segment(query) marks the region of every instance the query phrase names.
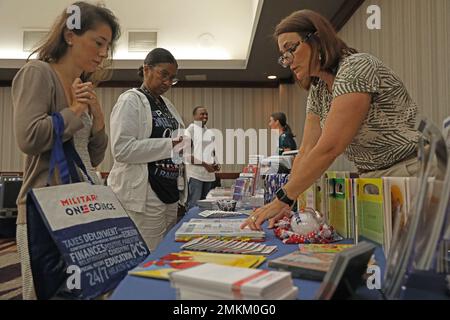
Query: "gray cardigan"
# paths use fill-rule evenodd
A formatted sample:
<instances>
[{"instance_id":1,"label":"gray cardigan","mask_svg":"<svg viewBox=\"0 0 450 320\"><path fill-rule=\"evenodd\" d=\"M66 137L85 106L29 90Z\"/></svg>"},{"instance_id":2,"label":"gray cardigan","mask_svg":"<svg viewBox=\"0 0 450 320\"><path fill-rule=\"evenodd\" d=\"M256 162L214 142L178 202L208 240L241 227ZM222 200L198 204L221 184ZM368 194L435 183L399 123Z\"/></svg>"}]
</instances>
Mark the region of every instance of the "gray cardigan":
<instances>
[{"instance_id":1,"label":"gray cardigan","mask_svg":"<svg viewBox=\"0 0 450 320\"><path fill-rule=\"evenodd\" d=\"M12 100L14 111L14 132L17 143L20 149L25 155L24 178L23 185L18 198L18 215L17 224L26 224L25 204L27 191L31 188L45 187L47 182L50 156L53 142L53 128L51 116L52 112L59 112L64 119L65 128L63 140L68 141L73 137L74 133L83 128L83 123L69 108L63 87L56 73L48 63L40 61L30 61L17 73L12 84ZM107 136L104 129L90 137L88 149L92 164L95 168L103 161L108 141ZM51 185L57 185L57 177L53 176Z\"/></svg>"}]
</instances>

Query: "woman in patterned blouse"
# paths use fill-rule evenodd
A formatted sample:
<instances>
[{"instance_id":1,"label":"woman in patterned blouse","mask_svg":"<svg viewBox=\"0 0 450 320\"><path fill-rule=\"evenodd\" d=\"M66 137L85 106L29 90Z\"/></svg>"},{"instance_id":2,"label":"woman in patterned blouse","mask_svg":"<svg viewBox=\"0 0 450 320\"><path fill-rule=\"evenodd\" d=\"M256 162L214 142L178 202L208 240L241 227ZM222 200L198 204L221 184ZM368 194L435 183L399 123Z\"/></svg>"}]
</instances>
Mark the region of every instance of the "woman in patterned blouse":
<instances>
[{"instance_id":1,"label":"woman in patterned blouse","mask_svg":"<svg viewBox=\"0 0 450 320\"><path fill-rule=\"evenodd\" d=\"M261 229L261 225L265 220L273 217L271 224L286 212L290 212L290 204L325 172L338 156L344 153L349 160L355 165L361 176L368 177L397 176L413 176L419 171L419 164L416 156L419 133L415 128L417 108L399 77L378 59L370 54L360 53L346 45L337 35L330 22L319 14L309 10L302 10L293 13L278 24L275 33L281 55L279 62L283 67L291 69L300 85L309 92L306 108L307 112L302 143L292 169L290 181L278 192L274 201L256 211L243 225L255 229Z\"/></svg>"}]
</instances>

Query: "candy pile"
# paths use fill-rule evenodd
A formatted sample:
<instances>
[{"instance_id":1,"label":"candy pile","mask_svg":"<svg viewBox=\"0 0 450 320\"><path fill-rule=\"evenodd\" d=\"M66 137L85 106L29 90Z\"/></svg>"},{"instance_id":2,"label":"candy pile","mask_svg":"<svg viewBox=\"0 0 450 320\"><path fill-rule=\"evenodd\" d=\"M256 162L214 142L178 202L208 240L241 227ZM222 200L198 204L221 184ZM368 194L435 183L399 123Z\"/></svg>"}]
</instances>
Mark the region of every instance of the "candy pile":
<instances>
[{"instance_id":1,"label":"candy pile","mask_svg":"<svg viewBox=\"0 0 450 320\"><path fill-rule=\"evenodd\" d=\"M301 235L294 232L291 227L291 218L285 217L278 222L274 231L275 235L280 239L286 244L325 244L338 241L343 240L343 238L337 234L333 227L326 224L320 224L319 228L315 231L313 231L305 235Z\"/></svg>"}]
</instances>

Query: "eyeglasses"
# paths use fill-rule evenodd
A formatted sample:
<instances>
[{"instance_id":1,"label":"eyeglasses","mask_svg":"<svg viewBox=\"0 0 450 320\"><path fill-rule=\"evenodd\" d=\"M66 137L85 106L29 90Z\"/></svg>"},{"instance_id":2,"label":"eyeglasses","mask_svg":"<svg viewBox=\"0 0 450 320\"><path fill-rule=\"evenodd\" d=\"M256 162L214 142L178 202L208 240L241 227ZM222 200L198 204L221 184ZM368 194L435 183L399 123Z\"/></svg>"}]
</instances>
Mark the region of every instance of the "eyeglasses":
<instances>
[{"instance_id":1,"label":"eyeglasses","mask_svg":"<svg viewBox=\"0 0 450 320\"><path fill-rule=\"evenodd\" d=\"M294 44L284 52L284 54L279 57L278 62L283 68L288 68L292 63L294 59L294 53L300 45L301 44L309 40L313 33L309 33L305 38L306 39L301 40Z\"/></svg>"},{"instance_id":2,"label":"eyeglasses","mask_svg":"<svg viewBox=\"0 0 450 320\"><path fill-rule=\"evenodd\" d=\"M148 66L156 70L159 75L160 76L162 81L165 82L169 81L170 85L172 86L176 85L179 81L179 79L178 79L173 76L171 77L170 73L165 70L162 70L157 68L153 66Z\"/></svg>"}]
</instances>

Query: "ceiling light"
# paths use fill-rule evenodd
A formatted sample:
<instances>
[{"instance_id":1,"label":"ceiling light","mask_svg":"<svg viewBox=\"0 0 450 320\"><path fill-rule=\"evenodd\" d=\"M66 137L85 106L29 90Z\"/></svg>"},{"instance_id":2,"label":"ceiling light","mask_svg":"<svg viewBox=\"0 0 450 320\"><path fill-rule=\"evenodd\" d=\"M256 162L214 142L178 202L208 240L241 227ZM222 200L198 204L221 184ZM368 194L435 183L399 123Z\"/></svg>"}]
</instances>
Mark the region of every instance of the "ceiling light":
<instances>
[{"instance_id":1,"label":"ceiling light","mask_svg":"<svg viewBox=\"0 0 450 320\"><path fill-rule=\"evenodd\" d=\"M271 75L267 77L269 78L267 79L273 80L277 79L277 76L273 75Z\"/></svg>"}]
</instances>

